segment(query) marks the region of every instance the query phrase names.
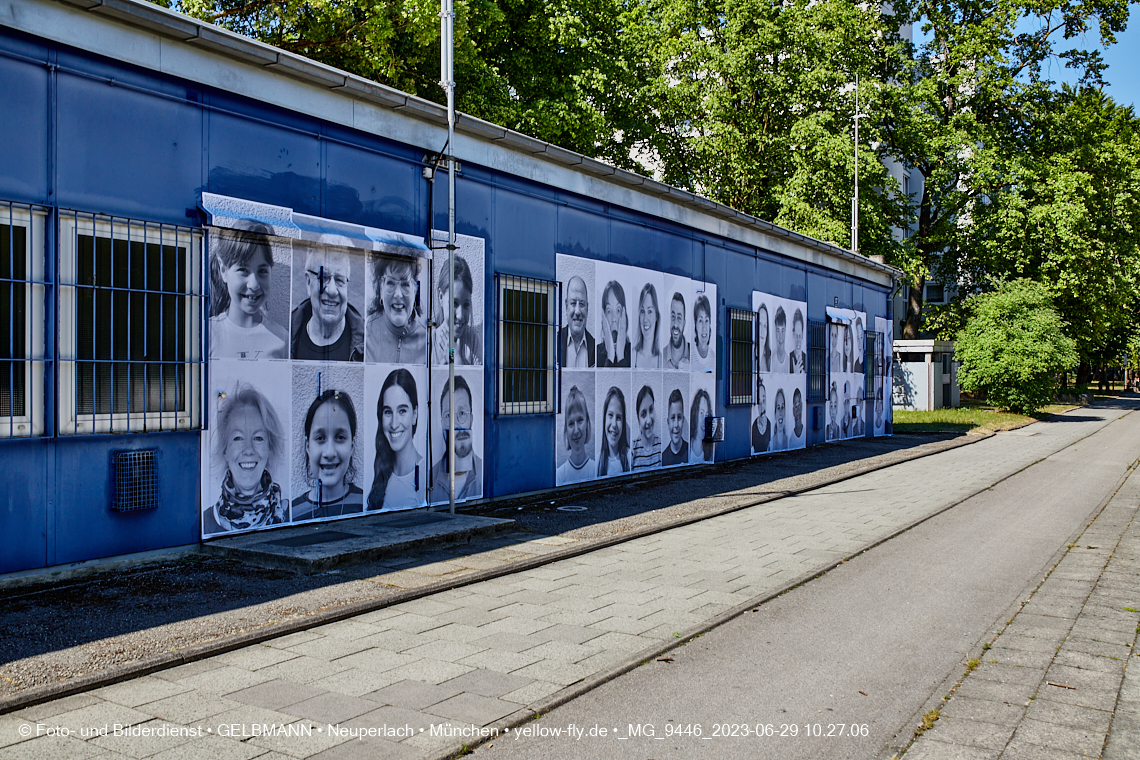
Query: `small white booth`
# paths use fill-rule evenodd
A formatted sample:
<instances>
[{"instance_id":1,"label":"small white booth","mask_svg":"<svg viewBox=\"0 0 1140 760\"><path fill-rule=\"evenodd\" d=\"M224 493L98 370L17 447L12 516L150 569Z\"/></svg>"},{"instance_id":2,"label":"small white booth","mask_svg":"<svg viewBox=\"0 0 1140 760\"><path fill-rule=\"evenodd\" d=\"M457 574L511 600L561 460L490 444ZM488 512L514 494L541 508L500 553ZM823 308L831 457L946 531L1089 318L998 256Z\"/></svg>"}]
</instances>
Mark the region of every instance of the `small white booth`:
<instances>
[{"instance_id":1,"label":"small white booth","mask_svg":"<svg viewBox=\"0 0 1140 760\"><path fill-rule=\"evenodd\" d=\"M893 403L895 408L916 411L928 411L943 408L957 408L960 404L960 389L958 383L958 364L955 360L955 345L953 341L928 340L894 340Z\"/></svg>"}]
</instances>

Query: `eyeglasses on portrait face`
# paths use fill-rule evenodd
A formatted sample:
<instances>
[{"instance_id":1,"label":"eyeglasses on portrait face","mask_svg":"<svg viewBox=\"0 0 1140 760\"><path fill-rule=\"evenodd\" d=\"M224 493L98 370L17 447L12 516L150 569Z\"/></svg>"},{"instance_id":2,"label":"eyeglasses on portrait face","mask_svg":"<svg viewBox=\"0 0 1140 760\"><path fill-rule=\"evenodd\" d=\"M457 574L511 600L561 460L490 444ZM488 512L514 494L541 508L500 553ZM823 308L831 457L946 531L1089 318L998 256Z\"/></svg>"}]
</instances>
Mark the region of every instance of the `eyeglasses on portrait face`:
<instances>
[{"instance_id":1,"label":"eyeglasses on portrait face","mask_svg":"<svg viewBox=\"0 0 1140 760\"><path fill-rule=\"evenodd\" d=\"M455 417L457 426L464 428L469 428L473 418L472 411L460 407L457 412ZM449 411L442 412L442 425L445 429L450 427L450 422L451 416Z\"/></svg>"},{"instance_id":2,"label":"eyeglasses on portrait face","mask_svg":"<svg viewBox=\"0 0 1140 760\"><path fill-rule=\"evenodd\" d=\"M309 277L318 282L322 291L330 282L335 285L338 290L345 290L349 281L347 276L340 273L330 274L328 269L324 269L323 278L321 270L315 270L310 268L306 270Z\"/></svg>"},{"instance_id":3,"label":"eyeglasses on portrait face","mask_svg":"<svg viewBox=\"0 0 1140 760\"><path fill-rule=\"evenodd\" d=\"M385 275L381 279L381 286L385 295L391 296L398 290L406 297L410 297L415 289L416 282L408 277L396 278Z\"/></svg>"}]
</instances>

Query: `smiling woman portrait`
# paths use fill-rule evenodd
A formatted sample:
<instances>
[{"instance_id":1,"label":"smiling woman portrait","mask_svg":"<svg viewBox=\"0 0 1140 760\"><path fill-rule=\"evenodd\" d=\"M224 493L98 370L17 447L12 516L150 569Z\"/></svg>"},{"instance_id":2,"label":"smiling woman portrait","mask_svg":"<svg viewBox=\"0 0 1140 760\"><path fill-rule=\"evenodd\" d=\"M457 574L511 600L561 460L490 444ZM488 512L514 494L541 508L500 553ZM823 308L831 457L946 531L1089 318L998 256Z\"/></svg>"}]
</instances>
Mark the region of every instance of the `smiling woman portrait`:
<instances>
[{"instance_id":1,"label":"smiling woman portrait","mask_svg":"<svg viewBox=\"0 0 1140 760\"><path fill-rule=\"evenodd\" d=\"M427 330L420 321L423 313L419 293L419 263L416 259L376 256L371 261L373 295L369 307L365 331L366 335L365 360L369 362L424 365L427 360Z\"/></svg>"},{"instance_id":2,"label":"smiling woman portrait","mask_svg":"<svg viewBox=\"0 0 1140 760\"><path fill-rule=\"evenodd\" d=\"M238 382L231 394L222 394L224 401L219 408L214 437L215 466L223 473L220 495L216 503L203 513L203 535L223 532L254 529L281 524L288 520L289 504L283 499L280 486L274 479L271 469L283 461L283 446L282 427L275 410L263 394L252 386Z\"/></svg>"},{"instance_id":3,"label":"smiling woman portrait","mask_svg":"<svg viewBox=\"0 0 1140 760\"><path fill-rule=\"evenodd\" d=\"M418 424L418 397L415 379L408 370L401 368L391 372L383 383L377 405L378 428L376 437L375 476L368 498L368 511L386 511L421 506L424 502L426 491L421 456L415 446L414 438Z\"/></svg>"},{"instance_id":4,"label":"smiling woman portrait","mask_svg":"<svg viewBox=\"0 0 1140 760\"><path fill-rule=\"evenodd\" d=\"M353 465L357 426L357 418L354 406L348 393L341 390L328 389L319 395L310 406L304 422L305 476L310 486L309 491L295 499L292 504L294 521L334 517L363 511L363 491L355 482L357 474Z\"/></svg>"},{"instance_id":5,"label":"smiling woman portrait","mask_svg":"<svg viewBox=\"0 0 1140 760\"><path fill-rule=\"evenodd\" d=\"M589 406L585 394L575 385L570 388L565 404L563 437L569 456L556 470L556 483L560 485L580 482L591 479L596 475L595 461L589 446L592 434Z\"/></svg>"}]
</instances>

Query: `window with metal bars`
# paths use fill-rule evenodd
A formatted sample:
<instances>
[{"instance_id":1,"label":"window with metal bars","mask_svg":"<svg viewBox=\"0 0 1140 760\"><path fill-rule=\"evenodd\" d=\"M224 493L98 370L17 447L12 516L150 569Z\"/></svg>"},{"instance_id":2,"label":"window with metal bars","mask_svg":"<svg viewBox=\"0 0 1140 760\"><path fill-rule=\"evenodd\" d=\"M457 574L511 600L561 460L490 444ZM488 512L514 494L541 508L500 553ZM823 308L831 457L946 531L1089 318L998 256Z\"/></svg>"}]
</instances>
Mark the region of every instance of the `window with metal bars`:
<instances>
[{"instance_id":1,"label":"window with metal bars","mask_svg":"<svg viewBox=\"0 0 1140 760\"><path fill-rule=\"evenodd\" d=\"M200 425L201 350L203 305L201 232L189 228L69 211L60 216L60 432L74 434L192 429Z\"/></svg>"},{"instance_id":2,"label":"window with metal bars","mask_svg":"<svg viewBox=\"0 0 1140 760\"><path fill-rule=\"evenodd\" d=\"M44 336L45 332L44 303L46 284L44 277L44 249L46 209L0 201L0 326L0 356L0 438L39 436L44 432L43 420Z\"/></svg>"},{"instance_id":3,"label":"window with metal bars","mask_svg":"<svg viewBox=\"0 0 1140 760\"><path fill-rule=\"evenodd\" d=\"M497 275L499 352L498 385L498 413L504 415L547 414L556 412L557 349L559 286L557 282L507 275Z\"/></svg>"},{"instance_id":4,"label":"window with metal bars","mask_svg":"<svg viewBox=\"0 0 1140 760\"><path fill-rule=\"evenodd\" d=\"M750 405L755 403L756 395L756 347L755 343L756 329L756 316L753 312L730 308L728 312L729 340L729 405Z\"/></svg>"},{"instance_id":5,"label":"window with metal bars","mask_svg":"<svg viewBox=\"0 0 1140 760\"><path fill-rule=\"evenodd\" d=\"M869 399L874 397L875 389L875 379L878 373L876 365L881 338L880 333L870 331L865 333L864 360L863 364L864 374L864 397Z\"/></svg>"},{"instance_id":6,"label":"window with metal bars","mask_svg":"<svg viewBox=\"0 0 1140 760\"><path fill-rule=\"evenodd\" d=\"M809 337L808 376L808 402L826 402L828 395L828 355L827 336L828 332L826 322L808 320Z\"/></svg>"}]
</instances>

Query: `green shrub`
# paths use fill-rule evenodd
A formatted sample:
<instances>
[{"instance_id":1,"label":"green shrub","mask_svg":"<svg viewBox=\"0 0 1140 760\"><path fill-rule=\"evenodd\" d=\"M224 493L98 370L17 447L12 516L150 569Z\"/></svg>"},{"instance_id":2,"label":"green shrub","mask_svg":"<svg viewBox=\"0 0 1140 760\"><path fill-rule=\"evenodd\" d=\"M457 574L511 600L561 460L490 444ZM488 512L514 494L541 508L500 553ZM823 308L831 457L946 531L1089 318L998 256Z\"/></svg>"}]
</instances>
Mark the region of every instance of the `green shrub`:
<instances>
[{"instance_id":1,"label":"green shrub","mask_svg":"<svg viewBox=\"0 0 1140 760\"><path fill-rule=\"evenodd\" d=\"M1045 287L1030 280L1020 279L1001 284L996 291L975 296L971 300L972 315L958 336L956 357L961 363L959 379L962 388L972 392L985 391L989 402L1018 413L1031 413L1051 402L1058 374L1072 368L1079 361L1075 342L1064 334L1064 326Z\"/></svg>"}]
</instances>

